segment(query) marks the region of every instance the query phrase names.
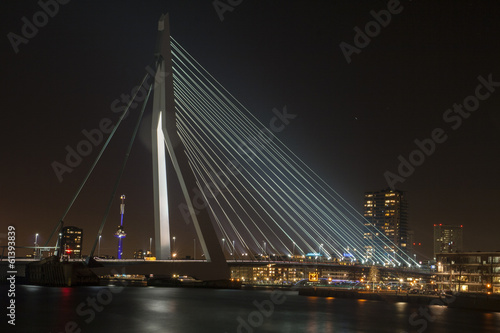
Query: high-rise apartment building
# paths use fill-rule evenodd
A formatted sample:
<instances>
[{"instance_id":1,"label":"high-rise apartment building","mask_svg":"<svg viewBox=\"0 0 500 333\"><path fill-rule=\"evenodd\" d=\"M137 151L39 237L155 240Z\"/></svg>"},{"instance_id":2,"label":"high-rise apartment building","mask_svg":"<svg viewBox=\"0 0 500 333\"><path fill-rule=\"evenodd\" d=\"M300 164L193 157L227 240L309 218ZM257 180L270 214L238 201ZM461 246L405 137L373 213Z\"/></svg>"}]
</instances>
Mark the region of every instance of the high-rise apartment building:
<instances>
[{"instance_id":1,"label":"high-rise apartment building","mask_svg":"<svg viewBox=\"0 0 500 333\"><path fill-rule=\"evenodd\" d=\"M387 250L396 250L396 246L402 249L406 254L408 242L408 204L404 192L390 189L379 191L365 192L364 199L364 216L368 222L364 224L374 231L365 233L365 238L370 238L377 241L383 239L385 243L389 243L386 238L381 235L385 235L392 243ZM368 246L367 250L368 256L371 250Z\"/></svg>"},{"instance_id":2,"label":"high-rise apartment building","mask_svg":"<svg viewBox=\"0 0 500 333\"><path fill-rule=\"evenodd\" d=\"M72 258L81 258L82 253L83 235L83 229L72 226L67 226L62 229L61 244L63 253L70 256Z\"/></svg>"},{"instance_id":3,"label":"high-rise apartment building","mask_svg":"<svg viewBox=\"0 0 500 333\"><path fill-rule=\"evenodd\" d=\"M446 253L463 252L463 225L454 225L438 224L434 224L434 259L437 253Z\"/></svg>"}]
</instances>

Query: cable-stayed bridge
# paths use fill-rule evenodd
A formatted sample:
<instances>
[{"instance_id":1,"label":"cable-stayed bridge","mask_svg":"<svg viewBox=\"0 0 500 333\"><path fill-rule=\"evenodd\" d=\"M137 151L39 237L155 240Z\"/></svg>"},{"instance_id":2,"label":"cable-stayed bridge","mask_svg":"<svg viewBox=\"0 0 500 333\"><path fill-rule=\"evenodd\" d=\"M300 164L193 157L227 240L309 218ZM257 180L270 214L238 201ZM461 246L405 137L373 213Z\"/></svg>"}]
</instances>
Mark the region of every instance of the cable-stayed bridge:
<instances>
[{"instance_id":1,"label":"cable-stayed bridge","mask_svg":"<svg viewBox=\"0 0 500 333\"><path fill-rule=\"evenodd\" d=\"M175 261L175 270L182 274L199 276L207 271L219 272L208 276L229 276L225 253L230 253L230 259L260 260L264 259L287 260L307 255L321 258L322 263L335 263L348 260L354 263L392 267L416 267L417 263L382 233L376 233L374 227L284 144L276 136L272 128L267 128L185 50L170 34L167 15L160 19L154 86L146 84L149 74L145 75L140 88L146 95L126 156L128 156L151 93L153 92L152 126L154 199L155 203L155 256L165 265L154 269L165 273L173 272L170 229L172 210L179 209L185 220L181 223L193 224L206 260L188 262ZM54 230L53 234L62 227L64 219L135 99L137 94L123 113L86 177ZM93 258L98 239L101 234L126 163L125 159L91 252ZM285 126L289 120L286 109L278 112L276 127ZM172 205L172 198L181 196L183 203L177 206ZM180 188L172 188L173 178Z\"/></svg>"},{"instance_id":2,"label":"cable-stayed bridge","mask_svg":"<svg viewBox=\"0 0 500 333\"><path fill-rule=\"evenodd\" d=\"M233 247L231 241L226 244L232 252L239 253L253 249L253 253L276 253L290 255L296 254L317 253L328 259L335 258L341 260L347 255L353 260L365 263L395 265L410 265L415 263L383 236L378 239L368 237L373 231L360 214L279 140L272 131L267 129L205 70L172 37L173 70L178 132L187 154L190 166L203 196L203 200L217 223L219 234L228 240L237 240L240 248Z\"/></svg>"}]
</instances>

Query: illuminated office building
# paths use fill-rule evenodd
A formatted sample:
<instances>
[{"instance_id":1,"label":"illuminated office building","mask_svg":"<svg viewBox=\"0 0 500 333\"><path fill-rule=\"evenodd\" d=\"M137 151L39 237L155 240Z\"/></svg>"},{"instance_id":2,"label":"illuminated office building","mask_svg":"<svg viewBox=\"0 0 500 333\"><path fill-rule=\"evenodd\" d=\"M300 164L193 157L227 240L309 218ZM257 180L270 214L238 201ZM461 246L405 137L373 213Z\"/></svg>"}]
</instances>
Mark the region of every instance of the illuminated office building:
<instances>
[{"instance_id":1,"label":"illuminated office building","mask_svg":"<svg viewBox=\"0 0 500 333\"><path fill-rule=\"evenodd\" d=\"M434 224L434 259L437 253L448 253L463 252L463 225L458 225Z\"/></svg>"},{"instance_id":2,"label":"illuminated office building","mask_svg":"<svg viewBox=\"0 0 500 333\"><path fill-rule=\"evenodd\" d=\"M67 255L71 258L81 258L82 253L83 235L83 229L72 226L67 226L62 229L62 243L61 241L63 253Z\"/></svg>"}]
</instances>

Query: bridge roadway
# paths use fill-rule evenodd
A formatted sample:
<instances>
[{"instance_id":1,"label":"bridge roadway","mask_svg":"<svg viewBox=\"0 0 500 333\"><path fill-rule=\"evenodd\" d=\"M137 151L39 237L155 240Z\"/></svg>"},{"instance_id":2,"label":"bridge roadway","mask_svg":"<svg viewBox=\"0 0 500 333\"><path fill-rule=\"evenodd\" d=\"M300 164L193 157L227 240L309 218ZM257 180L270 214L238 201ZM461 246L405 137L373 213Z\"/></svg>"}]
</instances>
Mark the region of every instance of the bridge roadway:
<instances>
[{"instance_id":1,"label":"bridge roadway","mask_svg":"<svg viewBox=\"0 0 500 333\"><path fill-rule=\"evenodd\" d=\"M361 270L369 271L372 266L358 265L347 265L335 263L316 261L306 261L302 262L298 261L285 261L251 260L228 259L226 261L229 267L261 267L271 265L283 268L303 268L312 270L322 270L343 271L354 268ZM107 267L122 266L132 266L146 263L152 266L164 263L172 264L195 263L206 263L206 260L155 260L151 261L140 259L98 259L97 261ZM401 274L416 275L423 277L427 277L434 274L428 271L420 269L400 268L377 266L378 269L383 272L396 272Z\"/></svg>"},{"instance_id":2,"label":"bridge roadway","mask_svg":"<svg viewBox=\"0 0 500 333\"><path fill-rule=\"evenodd\" d=\"M100 276L104 275L125 274L138 274L148 276L152 275L157 276L188 275L201 280L212 280L229 279L231 270L235 268L251 270L255 267L271 267L285 269L295 269L301 272L305 275L309 272L319 271L320 273L325 272L338 272L343 271L363 273L368 276L371 266L353 265L346 265L335 263L312 261L301 262L297 261L236 260L232 259L220 264L210 263L205 260L181 260L177 259L167 260L121 259L97 259L95 265L91 266L91 270L96 274ZM410 277L426 279L435 273L429 271L420 269L400 268L377 266L382 276L387 275L402 278ZM23 276L27 264L39 261L35 259L16 259L16 266L18 271L18 275ZM7 261L5 257L0 260L0 276L6 274L7 268ZM80 259L70 259L69 262L78 262L83 261Z\"/></svg>"}]
</instances>

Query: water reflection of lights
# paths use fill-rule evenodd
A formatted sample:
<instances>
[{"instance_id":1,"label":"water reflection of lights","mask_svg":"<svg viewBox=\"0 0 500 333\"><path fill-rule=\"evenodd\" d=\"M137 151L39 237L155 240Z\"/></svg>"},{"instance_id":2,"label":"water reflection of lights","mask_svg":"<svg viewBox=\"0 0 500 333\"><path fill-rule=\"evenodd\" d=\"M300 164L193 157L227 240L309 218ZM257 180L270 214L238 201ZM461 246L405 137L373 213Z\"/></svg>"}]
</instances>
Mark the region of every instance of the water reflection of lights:
<instances>
[{"instance_id":1,"label":"water reflection of lights","mask_svg":"<svg viewBox=\"0 0 500 333\"><path fill-rule=\"evenodd\" d=\"M146 303L146 310L156 312L165 313L174 312L176 307L175 306L175 301L167 300L152 300Z\"/></svg>"},{"instance_id":2,"label":"water reflection of lights","mask_svg":"<svg viewBox=\"0 0 500 333\"><path fill-rule=\"evenodd\" d=\"M398 310L402 310L408 306L408 303L404 302L396 302L395 305L397 309Z\"/></svg>"},{"instance_id":3,"label":"water reflection of lights","mask_svg":"<svg viewBox=\"0 0 500 333\"><path fill-rule=\"evenodd\" d=\"M429 308L433 309L431 310L433 315L441 315L448 310L448 307L446 305L442 304L443 305L438 304L434 305L429 305Z\"/></svg>"},{"instance_id":4,"label":"water reflection of lights","mask_svg":"<svg viewBox=\"0 0 500 333\"><path fill-rule=\"evenodd\" d=\"M23 289L24 287L26 291L31 292L36 292L45 287L40 286L30 285L23 285Z\"/></svg>"}]
</instances>

